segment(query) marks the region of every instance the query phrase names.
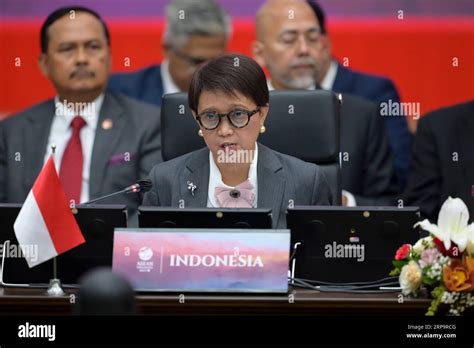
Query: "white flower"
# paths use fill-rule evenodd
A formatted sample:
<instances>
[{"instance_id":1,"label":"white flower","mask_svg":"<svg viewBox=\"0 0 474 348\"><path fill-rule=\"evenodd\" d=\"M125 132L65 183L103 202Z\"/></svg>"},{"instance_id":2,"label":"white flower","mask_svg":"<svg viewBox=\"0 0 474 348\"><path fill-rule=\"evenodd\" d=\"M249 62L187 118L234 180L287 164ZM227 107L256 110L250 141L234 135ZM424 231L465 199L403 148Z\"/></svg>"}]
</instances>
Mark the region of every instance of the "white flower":
<instances>
[{"instance_id":1,"label":"white flower","mask_svg":"<svg viewBox=\"0 0 474 348\"><path fill-rule=\"evenodd\" d=\"M427 236L429 237L422 238L417 241L413 247L413 251L417 254L421 254L424 250L434 247L433 239L431 236Z\"/></svg>"},{"instance_id":2,"label":"white flower","mask_svg":"<svg viewBox=\"0 0 474 348\"><path fill-rule=\"evenodd\" d=\"M467 244L466 246L467 250L470 254L474 254L474 228L471 226L474 224L472 224L468 226L467 233Z\"/></svg>"},{"instance_id":3,"label":"white flower","mask_svg":"<svg viewBox=\"0 0 474 348\"><path fill-rule=\"evenodd\" d=\"M448 199L443 203L438 216L438 224L436 225L431 223L426 219L414 225L416 226L421 226L421 228L431 233L443 242L444 246L448 251L451 246L451 242L457 243L460 253L464 251L468 242L468 236L471 243L474 243L474 224L472 223L468 226L469 217L469 213L466 205L461 199L448 197Z\"/></svg>"},{"instance_id":4,"label":"white flower","mask_svg":"<svg viewBox=\"0 0 474 348\"><path fill-rule=\"evenodd\" d=\"M400 287L402 288L402 292L404 295L408 295L412 293L416 293L421 284L422 280L422 272L420 268L415 261L412 260L402 268L399 278Z\"/></svg>"}]
</instances>

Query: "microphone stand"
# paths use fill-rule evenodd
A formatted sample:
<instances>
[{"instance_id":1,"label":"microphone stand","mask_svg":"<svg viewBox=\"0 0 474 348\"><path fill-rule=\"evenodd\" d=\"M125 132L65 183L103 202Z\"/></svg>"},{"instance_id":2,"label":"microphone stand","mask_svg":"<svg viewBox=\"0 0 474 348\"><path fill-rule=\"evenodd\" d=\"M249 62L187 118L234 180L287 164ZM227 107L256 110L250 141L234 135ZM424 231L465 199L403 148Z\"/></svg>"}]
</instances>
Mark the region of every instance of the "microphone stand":
<instances>
[{"instance_id":1,"label":"microphone stand","mask_svg":"<svg viewBox=\"0 0 474 348\"><path fill-rule=\"evenodd\" d=\"M123 190L110 194L100 197L97 198L84 203L81 204L91 204L108 198L125 193L130 193L126 191L128 190L127 189L123 189Z\"/></svg>"},{"instance_id":2,"label":"microphone stand","mask_svg":"<svg viewBox=\"0 0 474 348\"><path fill-rule=\"evenodd\" d=\"M90 204L109 198L116 196L116 195L132 193L145 192L149 191L151 189L152 185L151 181L146 179L141 179L143 180L139 180L134 184L124 189L104 196L96 198L81 204Z\"/></svg>"}]
</instances>

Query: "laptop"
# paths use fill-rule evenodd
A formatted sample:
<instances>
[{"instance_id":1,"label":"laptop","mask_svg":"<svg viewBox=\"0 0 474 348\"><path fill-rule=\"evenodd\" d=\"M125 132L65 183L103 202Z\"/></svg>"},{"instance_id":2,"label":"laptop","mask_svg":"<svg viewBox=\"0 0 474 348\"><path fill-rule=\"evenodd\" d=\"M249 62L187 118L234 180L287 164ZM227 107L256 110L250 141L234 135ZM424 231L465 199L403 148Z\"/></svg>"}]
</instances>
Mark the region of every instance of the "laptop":
<instances>
[{"instance_id":1,"label":"laptop","mask_svg":"<svg viewBox=\"0 0 474 348\"><path fill-rule=\"evenodd\" d=\"M414 224L420 220L419 207L398 208L394 207L358 207L298 206L287 210L287 225L291 232L291 253L294 257L294 277L322 282L337 283L376 281L388 277L392 267L392 263L396 250L404 243L414 244L420 237L420 229L414 229Z\"/></svg>"},{"instance_id":2,"label":"laptop","mask_svg":"<svg viewBox=\"0 0 474 348\"><path fill-rule=\"evenodd\" d=\"M112 267L113 233L115 227L126 227L127 223L126 205L90 205L78 205L74 216L84 236L86 242L75 248L57 257L57 266L58 278L65 284L76 285L83 274L94 267ZM53 277L53 261L50 260L30 269L21 252L14 232L13 225L21 208L22 204L0 204L0 227L2 232L0 236L0 244L3 252L2 259L1 285L6 286L46 286ZM32 247L29 251L33 253L39 252Z\"/></svg>"}]
</instances>

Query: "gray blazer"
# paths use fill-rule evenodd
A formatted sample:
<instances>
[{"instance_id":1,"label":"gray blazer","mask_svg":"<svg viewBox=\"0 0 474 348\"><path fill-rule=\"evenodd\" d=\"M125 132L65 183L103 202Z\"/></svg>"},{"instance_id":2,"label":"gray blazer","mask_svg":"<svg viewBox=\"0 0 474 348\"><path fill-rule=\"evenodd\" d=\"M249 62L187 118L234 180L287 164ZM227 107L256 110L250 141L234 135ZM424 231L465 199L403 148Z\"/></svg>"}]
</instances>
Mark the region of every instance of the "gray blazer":
<instances>
[{"instance_id":1,"label":"gray blazer","mask_svg":"<svg viewBox=\"0 0 474 348\"><path fill-rule=\"evenodd\" d=\"M323 173L319 167L313 164L305 162L293 157L276 152L261 144L258 144L258 160L257 169L258 191L258 208L272 208L273 228L286 228L286 210L289 205L332 205L331 193ZM185 208L206 208L208 199L208 189L210 168L209 161L209 151L206 147L169 161L154 166L150 174L150 178L154 184L153 189L145 194L143 205L173 207L181 207L183 202ZM188 180L197 186L193 196L187 186Z\"/></svg>"},{"instance_id":2,"label":"gray blazer","mask_svg":"<svg viewBox=\"0 0 474 348\"><path fill-rule=\"evenodd\" d=\"M92 199L118 191L132 184L137 180L147 175L154 164L161 162L161 148L159 114L158 108L134 100L119 94L106 93L101 109L92 152L90 178L90 199ZM0 122L0 202L9 203L23 203L43 165L51 126L55 113L54 100L48 100ZM137 194L126 194L107 200L100 203L126 204L130 214L134 215L142 198ZM107 131L101 127L102 121L109 118L114 125Z\"/></svg>"}]
</instances>

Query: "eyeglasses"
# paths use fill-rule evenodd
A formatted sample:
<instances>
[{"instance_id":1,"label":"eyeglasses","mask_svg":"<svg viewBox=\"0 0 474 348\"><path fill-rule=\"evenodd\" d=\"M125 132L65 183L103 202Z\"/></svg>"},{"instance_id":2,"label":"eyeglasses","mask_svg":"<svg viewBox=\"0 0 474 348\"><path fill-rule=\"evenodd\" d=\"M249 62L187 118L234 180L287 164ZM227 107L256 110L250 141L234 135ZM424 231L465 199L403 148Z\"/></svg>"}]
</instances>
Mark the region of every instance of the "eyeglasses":
<instances>
[{"instance_id":1,"label":"eyeglasses","mask_svg":"<svg viewBox=\"0 0 474 348\"><path fill-rule=\"evenodd\" d=\"M259 105L255 110L251 111L240 109L235 109L225 114L220 114L214 111L210 111L204 112L196 116L196 119L203 128L207 130L212 130L216 129L219 125L222 117L226 117L231 125L236 128L242 128L248 125L251 117L255 114L259 112L261 107Z\"/></svg>"},{"instance_id":2,"label":"eyeglasses","mask_svg":"<svg viewBox=\"0 0 474 348\"><path fill-rule=\"evenodd\" d=\"M190 65L192 66L196 66L206 61L206 59L199 58L195 57L193 57L182 52L177 50L172 51L179 57L184 60Z\"/></svg>"}]
</instances>

